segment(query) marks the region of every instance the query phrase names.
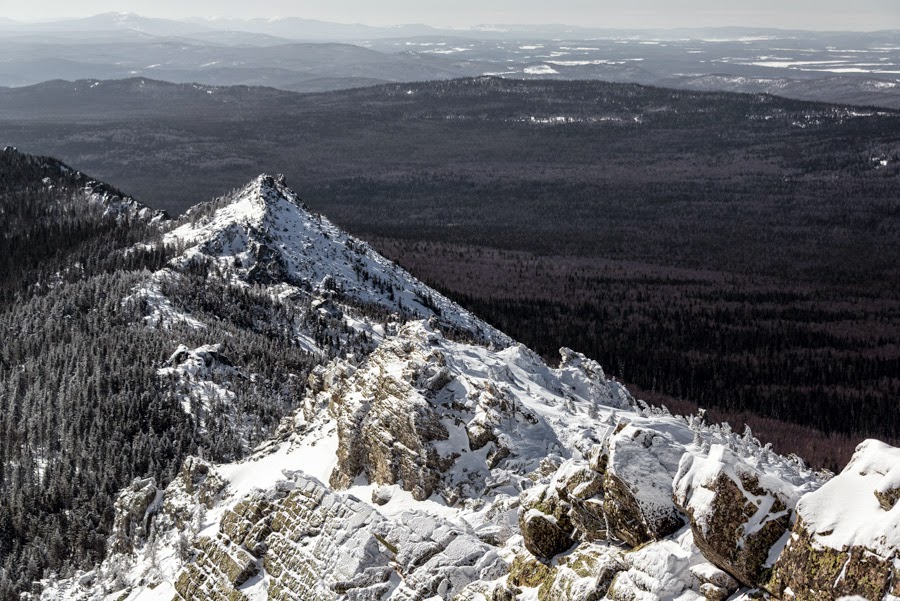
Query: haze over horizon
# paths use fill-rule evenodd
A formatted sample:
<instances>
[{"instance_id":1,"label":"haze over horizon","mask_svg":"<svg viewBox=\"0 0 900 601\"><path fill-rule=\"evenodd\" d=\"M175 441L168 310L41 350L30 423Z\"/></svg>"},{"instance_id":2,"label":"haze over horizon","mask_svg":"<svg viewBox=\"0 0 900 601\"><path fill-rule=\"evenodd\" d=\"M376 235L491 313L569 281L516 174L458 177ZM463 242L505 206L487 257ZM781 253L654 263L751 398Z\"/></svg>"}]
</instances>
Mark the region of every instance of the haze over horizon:
<instances>
[{"instance_id":1,"label":"haze over horizon","mask_svg":"<svg viewBox=\"0 0 900 601\"><path fill-rule=\"evenodd\" d=\"M201 0L188 3L176 0L86 0L75 5L66 0L47 0L40 3L24 3L3 8L0 17L29 21L81 18L108 12L133 12L142 16L171 19L202 18L257 18L296 17L343 23L359 23L377 26L421 23L439 27L464 27L482 24L564 24L584 27L644 29L694 27L728 27L733 26L815 30L879 30L900 28L900 8L893 0L861 0L852 5L836 0L797 0L790 2L762 0L734 5L711 0L687 0L674 4L665 0L637 0L624 7L620 2L580 0L561 0L551 7L537 0L510 2L464 0L438 5L407 0L386 0L375 5L364 0L336 0L332 2L291 2L287 0L260 0L252 4L236 0Z\"/></svg>"}]
</instances>

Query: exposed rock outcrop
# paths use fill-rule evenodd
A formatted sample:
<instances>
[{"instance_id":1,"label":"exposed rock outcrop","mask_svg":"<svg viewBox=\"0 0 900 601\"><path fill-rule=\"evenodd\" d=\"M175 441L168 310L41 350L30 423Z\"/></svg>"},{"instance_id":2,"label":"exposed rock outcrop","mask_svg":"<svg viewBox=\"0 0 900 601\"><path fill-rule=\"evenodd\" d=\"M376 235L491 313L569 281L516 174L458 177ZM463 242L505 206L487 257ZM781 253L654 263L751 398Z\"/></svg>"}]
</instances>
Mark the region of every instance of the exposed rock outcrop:
<instances>
[{"instance_id":1,"label":"exposed rock outcrop","mask_svg":"<svg viewBox=\"0 0 900 601\"><path fill-rule=\"evenodd\" d=\"M607 536L602 499L603 475L593 470L582 460L568 460L559 467L548 481L540 482L530 489L522 493L520 500L519 524L526 548L537 557L547 560L569 548L576 540L585 541L605 540Z\"/></svg>"},{"instance_id":2,"label":"exposed rock outcrop","mask_svg":"<svg viewBox=\"0 0 900 601\"><path fill-rule=\"evenodd\" d=\"M336 489L346 489L362 475L367 482L401 486L420 501L438 493L451 506L462 498L481 494L492 477L491 471L510 461L521 472L536 464L549 447L560 444L552 430L504 386L504 380L521 387L522 381L507 367L496 374L496 378L472 377L465 373L465 361L449 362L445 356L446 340L432 325L420 322L403 327L396 338L383 343L359 369L349 373L338 388L331 387L317 376L316 386L329 396L328 411L337 424L339 440L337 464L329 482ZM506 351L525 361L536 361L516 349Z\"/></svg>"},{"instance_id":3,"label":"exposed rock outcrop","mask_svg":"<svg viewBox=\"0 0 900 601\"><path fill-rule=\"evenodd\" d=\"M705 561L693 543L691 531L685 528L678 536L647 544L623 554L622 559L625 569L615 576L607 594L608 598L613 601L655 601L663 599L697 599L700 591L691 589L692 579L691 568Z\"/></svg>"},{"instance_id":4,"label":"exposed rock outcrop","mask_svg":"<svg viewBox=\"0 0 900 601\"><path fill-rule=\"evenodd\" d=\"M841 473L818 490L801 498L796 509L798 517L786 546L777 561L767 588L779 598L799 601L832 600L842 596L859 595L866 599L882 599L886 593L900 595L900 570L900 508L895 504L886 509L886 500L897 486L900 473L900 450L875 440L866 440L858 446L852 459Z\"/></svg>"},{"instance_id":5,"label":"exposed rock outcrop","mask_svg":"<svg viewBox=\"0 0 900 601\"><path fill-rule=\"evenodd\" d=\"M604 598L615 576L626 568L621 559L621 553L617 549L601 545L586 544L580 546L572 553L560 558L551 565L539 561L524 552L517 555L510 567L509 576L505 585L494 591L494 599L514 599L517 591L521 592L522 587L537 589L538 601L599 601Z\"/></svg>"},{"instance_id":6,"label":"exposed rock outcrop","mask_svg":"<svg viewBox=\"0 0 900 601\"><path fill-rule=\"evenodd\" d=\"M314 480L294 474L294 489L283 498L245 500L223 516L216 537L200 539L198 558L181 572L175 585L179 598L189 600L242 598L238 589L260 570L264 570L268 585L268 598L313 601L344 598L377 600L392 590L409 599L422 599L437 595L447 598L460 591L470 582L477 579L492 580L506 573L508 567L495 551L472 535L432 516L412 511L395 520L386 519L369 505L351 497L336 495ZM255 554L247 550L248 545L256 549Z\"/></svg>"},{"instance_id":7,"label":"exposed rock outcrop","mask_svg":"<svg viewBox=\"0 0 900 601\"><path fill-rule=\"evenodd\" d=\"M160 495L153 478L137 478L125 489L120 493L115 503L115 518L113 530L112 547L114 552L123 553L132 553L136 543L147 536L151 515L151 507Z\"/></svg>"},{"instance_id":8,"label":"exposed rock outcrop","mask_svg":"<svg viewBox=\"0 0 900 601\"><path fill-rule=\"evenodd\" d=\"M700 592L707 601L723 601L729 597L737 591L740 585L731 575L710 563L702 563L692 567L690 571L692 578L692 587Z\"/></svg>"},{"instance_id":9,"label":"exposed rock outcrop","mask_svg":"<svg viewBox=\"0 0 900 601\"><path fill-rule=\"evenodd\" d=\"M183 462L177 477L166 487L163 499L163 512L172 519L179 529L184 530L188 522L193 518L198 504L206 509L212 508L213 504L227 484L219 475L210 463L197 457L188 456Z\"/></svg>"},{"instance_id":10,"label":"exposed rock outcrop","mask_svg":"<svg viewBox=\"0 0 900 601\"><path fill-rule=\"evenodd\" d=\"M677 531L685 522L672 501L672 483L685 447L677 443L664 433L631 425L621 425L609 439L605 450L604 511L610 529L615 536L634 547L650 541L661 539Z\"/></svg>"},{"instance_id":11,"label":"exposed rock outcrop","mask_svg":"<svg viewBox=\"0 0 900 601\"><path fill-rule=\"evenodd\" d=\"M799 497L796 490L787 483L750 465L725 446L716 444L707 452L687 453L683 456L674 484L674 498L678 507L689 516L695 543L712 563L729 573L746 586L754 587L759 585L763 570L773 547L790 527L791 512Z\"/></svg>"},{"instance_id":12,"label":"exposed rock outcrop","mask_svg":"<svg viewBox=\"0 0 900 601\"><path fill-rule=\"evenodd\" d=\"M346 488L362 473L369 481L381 484L400 484L418 500L428 499L439 487L442 473L452 461L442 460L431 442L447 439L449 435L436 409L415 386L424 383L427 390L436 388L435 380L447 382L440 369L442 359L439 354L421 358L421 364L417 364L413 345L404 342L383 345L370 359L376 368L358 375L346 396L336 396L329 408L337 422L340 441L337 466L331 477L331 485L338 489ZM423 370L430 367L434 372L423 379ZM394 366L399 366L400 372L395 371Z\"/></svg>"}]
</instances>

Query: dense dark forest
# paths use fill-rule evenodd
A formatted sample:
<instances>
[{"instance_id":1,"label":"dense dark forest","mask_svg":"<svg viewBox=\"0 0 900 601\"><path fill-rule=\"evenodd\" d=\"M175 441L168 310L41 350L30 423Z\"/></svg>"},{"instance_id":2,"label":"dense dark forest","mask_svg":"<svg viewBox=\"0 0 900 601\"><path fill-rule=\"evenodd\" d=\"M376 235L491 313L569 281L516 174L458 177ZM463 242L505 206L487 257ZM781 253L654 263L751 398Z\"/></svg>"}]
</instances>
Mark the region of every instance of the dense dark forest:
<instances>
[{"instance_id":1,"label":"dense dark forest","mask_svg":"<svg viewBox=\"0 0 900 601\"><path fill-rule=\"evenodd\" d=\"M895 290L900 279L900 205L895 190L900 167L900 114L890 111L843 107L758 95L688 92L626 84L571 81L522 81L482 78L385 86L320 94L299 94L264 88L218 88L170 84L142 79L101 82L53 82L30 88L0 90L0 126L8 143L60 157L122 187L148 204L177 214L196 202L239 185L262 172L285 173L311 206L355 234L367 237L436 241L558 255L594 257L776 277L791 281L861 284L863 289Z\"/></svg>"}]
</instances>

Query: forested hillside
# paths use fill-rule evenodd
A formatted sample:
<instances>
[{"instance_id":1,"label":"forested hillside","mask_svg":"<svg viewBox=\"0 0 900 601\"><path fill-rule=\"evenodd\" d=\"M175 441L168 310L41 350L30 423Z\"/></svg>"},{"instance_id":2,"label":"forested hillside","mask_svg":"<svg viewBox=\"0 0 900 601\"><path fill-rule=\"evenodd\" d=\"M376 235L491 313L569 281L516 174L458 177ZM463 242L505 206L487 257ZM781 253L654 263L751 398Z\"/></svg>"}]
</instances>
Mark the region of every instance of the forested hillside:
<instances>
[{"instance_id":1,"label":"forested hillside","mask_svg":"<svg viewBox=\"0 0 900 601\"><path fill-rule=\"evenodd\" d=\"M166 281L158 291L146 290L151 274L162 267L178 248L162 246L160 216L113 189L46 157L30 157L8 149L0 153L3 275L0 300L0 499L0 599L14 599L49 571L65 576L77 568L89 568L103 558L113 523L113 502L120 489L136 477L154 477L164 483L172 479L187 453L225 460L240 457L268 434L304 387L308 370L338 350L313 354L297 345L287 324L313 322L305 329L320 332L318 341L328 350L329 328L298 299L291 314L269 296L211 278L201 263ZM202 416L196 400L187 411L184 405L192 393L181 380L161 378L159 370L180 343L195 347L211 341L223 343L223 356L239 368L211 373L209 386L222 392L205 399ZM192 313L194 322L147 321L160 294L173 299L179 311ZM353 352L355 345L348 339L339 352Z\"/></svg>"},{"instance_id":2,"label":"forested hillside","mask_svg":"<svg viewBox=\"0 0 900 601\"><path fill-rule=\"evenodd\" d=\"M900 212L895 184L900 173L900 118L896 112L795 101L771 96L692 92L602 82L520 81L486 78L384 86L305 96L267 88L177 85L147 80L60 82L0 92L0 121L11 143L59 155L128 189L150 204L179 212L196 199L223 192L264 170L284 172L312 206L352 232L374 242L390 256L550 358L565 344L601 360L612 374L667 402L702 404L743 420L747 411L791 425L778 439L830 468L842 465L862 436L897 436L900 342ZM819 442L812 452L806 434Z\"/></svg>"}]
</instances>

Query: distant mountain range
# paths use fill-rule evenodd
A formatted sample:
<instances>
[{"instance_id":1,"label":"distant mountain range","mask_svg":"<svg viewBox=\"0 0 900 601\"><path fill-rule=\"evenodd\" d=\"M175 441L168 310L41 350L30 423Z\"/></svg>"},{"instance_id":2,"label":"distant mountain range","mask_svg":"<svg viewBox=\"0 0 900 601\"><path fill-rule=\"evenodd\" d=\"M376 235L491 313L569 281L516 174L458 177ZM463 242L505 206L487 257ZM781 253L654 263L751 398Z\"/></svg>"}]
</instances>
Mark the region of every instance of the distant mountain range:
<instances>
[{"instance_id":1,"label":"distant mountain range","mask_svg":"<svg viewBox=\"0 0 900 601\"><path fill-rule=\"evenodd\" d=\"M485 75L526 79L572 79L599 80L711 91L763 92L800 99L900 108L900 33L888 31L868 33L789 31L753 28L646 30L595 29L560 25L483 25L460 29L442 29L420 24L379 27L296 18L262 19L195 19L180 21L145 17L129 13L107 13L81 19L27 23L0 19L0 86L24 86L51 80L150 78L184 84L268 86L290 91L315 92L361 87L384 83L438 80Z\"/></svg>"}]
</instances>

